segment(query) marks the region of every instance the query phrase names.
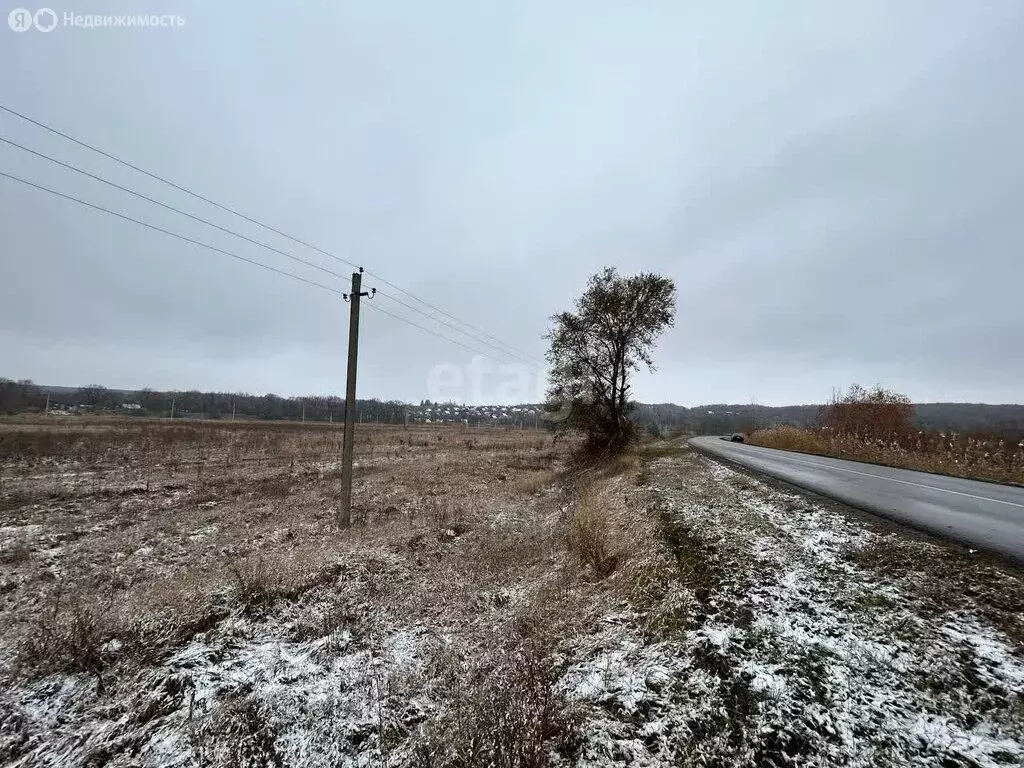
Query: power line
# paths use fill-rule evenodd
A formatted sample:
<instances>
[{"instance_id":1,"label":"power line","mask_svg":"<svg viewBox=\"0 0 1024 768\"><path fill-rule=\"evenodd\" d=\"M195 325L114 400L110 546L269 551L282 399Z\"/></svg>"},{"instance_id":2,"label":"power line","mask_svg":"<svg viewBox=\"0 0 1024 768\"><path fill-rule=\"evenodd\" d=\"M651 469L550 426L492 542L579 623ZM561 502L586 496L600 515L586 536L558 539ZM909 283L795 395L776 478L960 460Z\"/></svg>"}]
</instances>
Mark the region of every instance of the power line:
<instances>
[{"instance_id":1,"label":"power line","mask_svg":"<svg viewBox=\"0 0 1024 768\"><path fill-rule=\"evenodd\" d=\"M480 355L500 364L509 364L508 360L503 360L496 358L491 355L474 348L455 340L437 333L425 327L373 304L366 304L367 307L404 322L409 325L427 332L444 339L465 349Z\"/></svg>"},{"instance_id":2,"label":"power line","mask_svg":"<svg viewBox=\"0 0 1024 768\"><path fill-rule=\"evenodd\" d=\"M397 286L367 269L367 274L373 277L382 283L408 296L414 300L468 327L472 328L485 337L492 340L498 344L519 355L534 361L540 361L534 356L524 352L502 341L478 328L475 328L452 314L416 296L408 291Z\"/></svg>"},{"instance_id":3,"label":"power line","mask_svg":"<svg viewBox=\"0 0 1024 768\"><path fill-rule=\"evenodd\" d=\"M204 202L278 234L308 247L315 248L287 234L243 214L229 207L216 202L158 175L131 163L88 143L75 138L59 130L16 111L0 103L0 109L54 134L103 156L135 171L161 182ZM330 254L325 254L354 268L359 267L352 262Z\"/></svg>"},{"instance_id":4,"label":"power line","mask_svg":"<svg viewBox=\"0 0 1024 768\"><path fill-rule=\"evenodd\" d=\"M51 194L153 230L234 258L276 273L323 289L339 295L343 295L342 291L277 268L259 262L229 251L216 247L126 215L86 201L68 194L46 187L8 173L0 171L1 176Z\"/></svg>"},{"instance_id":5,"label":"power line","mask_svg":"<svg viewBox=\"0 0 1024 768\"><path fill-rule=\"evenodd\" d=\"M295 274L254 260L238 254L194 239L73 196L0 170L0 176L50 194L178 239L183 241L261 268L280 275L323 289L339 296L345 295L342 291ZM366 305L386 315L441 339L500 363L506 363L487 354L393 313L371 305Z\"/></svg>"},{"instance_id":6,"label":"power line","mask_svg":"<svg viewBox=\"0 0 1024 768\"><path fill-rule=\"evenodd\" d=\"M103 177L61 160L18 143L0 135L0 141L57 165L163 208L281 255L287 258L340 279L348 279L344 275L255 239L249 237L134 190L111 181ZM390 296L384 296L390 300L476 341L507 355L511 355L524 363L533 364L530 359L522 355L510 353L501 347L476 336L440 318L435 317L412 305Z\"/></svg>"},{"instance_id":7,"label":"power line","mask_svg":"<svg viewBox=\"0 0 1024 768\"><path fill-rule=\"evenodd\" d=\"M378 292L379 295L408 309L463 334L488 347L495 349L519 362L531 365L533 365L532 359L519 354L515 354L482 339L474 337L458 327L439 318L433 316L408 303L382 292ZM372 273L366 272L372 276Z\"/></svg>"},{"instance_id":8,"label":"power line","mask_svg":"<svg viewBox=\"0 0 1024 768\"><path fill-rule=\"evenodd\" d=\"M300 263L341 279L347 279L347 276L296 256L236 232L145 195L129 188L122 186L83 169L17 143L0 135L0 141L4 142L19 149L77 173L93 179L116 189L130 194L178 214L184 216L251 243L265 248Z\"/></svg>"},{"instance_id":9,"label":"power line","mask_svg":"<svg viewBox=\"0 0 1024 768\"><path fill-rule=\"evenodd\" d=\"M217 202L125 160L88 143L73 137L55 128L21 113L0 103L0 109L23 120L131 169L163 183L206 203L274 233L354 268L359 268L356 264L263 222L248 216L235 209ZM388 281L375 273L367 271L367 274L393 289L471 329L498 344L528 358L537 359L527 353L523 352L450 313L424 300Z\"/></svg>"}]
</instances>

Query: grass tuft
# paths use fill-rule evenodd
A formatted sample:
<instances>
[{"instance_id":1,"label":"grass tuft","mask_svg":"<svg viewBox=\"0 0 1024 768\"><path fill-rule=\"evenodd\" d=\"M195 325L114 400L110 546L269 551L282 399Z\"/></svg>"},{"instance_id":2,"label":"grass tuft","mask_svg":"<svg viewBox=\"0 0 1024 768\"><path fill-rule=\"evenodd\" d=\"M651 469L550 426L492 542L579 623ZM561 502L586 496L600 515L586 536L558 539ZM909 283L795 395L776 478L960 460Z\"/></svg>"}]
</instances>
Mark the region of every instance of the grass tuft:
<instances>
[{"instance_id":1,"label":"grass tuft","mask_svg":"<svg viewBox=\"0 0 1024 768\"><path fill-rule=\"evenodd\" d=\"M85 672L99 676L107 665L108 655L104 649L105 644L116 636L116 628L112 626L109 610L105 607L80 601L62 600L57 598L37 616L28 632L19 642L18 659L23 667L36 674Z\"/></svg>"},{"instance_id":2,"label":"grass tuft","mask_svg":"<svg viewBox=\"0 0 1024 768\"><path fill-rule=\"evenodd\" d=\"M591 568L598 578L604 578L612 574L619 565L620 553L614 544L614 525L611 513L596 493L591 488L584 488L580 494L579 502L572 518L570 530L570 544L582 564Z\"/></svg>"},{"instance_id":3,"label":"grass tuft","mask_svg":"<svg viewBox=\"0 0 1024 768\"><path fill-rule=\"evenodd\" d=\"M579 748L579 724L557 686L558 673L550 657L534 644L527 643L487 654L473 665L467 675L452 674L452 703L424 726L420 740L414 750L414 765L420 768L458 768L473 766L488 766L492 768L546 768L555 756L572 759Z\"/></svg>"}]
</instances>

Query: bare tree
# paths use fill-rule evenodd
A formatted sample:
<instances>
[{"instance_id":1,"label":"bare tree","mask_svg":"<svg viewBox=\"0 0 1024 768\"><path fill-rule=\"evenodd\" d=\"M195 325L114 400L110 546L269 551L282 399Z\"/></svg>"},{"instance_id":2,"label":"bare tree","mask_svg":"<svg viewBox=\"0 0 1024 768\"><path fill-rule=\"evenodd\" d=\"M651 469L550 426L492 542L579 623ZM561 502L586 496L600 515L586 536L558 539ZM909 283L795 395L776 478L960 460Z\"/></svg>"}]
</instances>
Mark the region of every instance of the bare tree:
<instances>
[{"instance_id":1,"label":"bare tree","mask_svg":"<svg viewBox=\"0 0 1024 768\"><path fill-rule=\"evenodd\" d=\"M614 453L622 450L635 436L635 428L628 416L632 406L629 398L631 374L644 366L654 370L651 354L657 337L675 322L675 287L672 280L650 272L624 278L613 268L606 268L589 279L586 291L578 300L574 312L564 312L552 317L553 325L547 337L552 342L547 356L551 366L548 395L548 412L557 415L557 429L581 431L586 437L586 448L589 453Z\"/></svg>"},{"instance_id":2,"label":"bare tree","mask_svg":"<svg viewBox=\"0 0 1024 768\"><path fill-rule=\"evenodd\" d=\"M83 404L98 409L112 409L117 407L120 402L121 397L119 393L97 384L90 384L75 391L74 398L78 404Z\"/></svg>"}]
</instances>

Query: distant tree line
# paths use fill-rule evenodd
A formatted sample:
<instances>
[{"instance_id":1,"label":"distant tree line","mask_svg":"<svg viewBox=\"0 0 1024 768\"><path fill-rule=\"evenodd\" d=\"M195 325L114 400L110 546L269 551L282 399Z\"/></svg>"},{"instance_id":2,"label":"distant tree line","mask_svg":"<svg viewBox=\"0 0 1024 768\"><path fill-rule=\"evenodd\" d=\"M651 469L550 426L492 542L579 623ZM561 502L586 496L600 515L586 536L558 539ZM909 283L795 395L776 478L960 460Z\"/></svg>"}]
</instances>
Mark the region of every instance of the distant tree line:
<instances>
[{"instance_id":1,"label":"distant tree line","mask_svg":"<svg viewBox=\"0 0 1024 768\"><path fill-rule=\"evenodd\" d=\"M215 419L238 418L273 420L341 421L344 415L344 398L331 396L283 397L272 394L260 395L237 393L186 391L164 392L148 389L133 391L111 389L98 385L75 388L40 387L28 380L14 381L0 378L0 413L9 414L44 411L49 397L49 409L82 412L122 412L141 416L170 417L173 408L174 417ZM400 401L357 400L358 417L363 421L378 421L382 423L403 423L407 406Z\"/></svg>"},{"instance_id":2,"label":"distant tree line","mask_svg":"<svg viewBox=\"0 0 1024 768\"><path fill-rule=\"evenodd\" d=\"M769 406L750 404L713 404L688 408L671 404L637 404L634 418L640 423L663 433L681 429L699 434L712 435L746 432L784 425L807 427L827 426L832 418L842 418L850 412L873 408L870 403L861 406L854 402L846 409L817 405ZM1024 437L1024 404L930 403L913 404L908 402L894 403L879 407L872 417L887 425L882 431L908 419L911 427L927 431L951 431L969 433L981 433L1015 439Z\"/></svg>"},{"instance_id":3,"label":"distant tree line","mask_svg":"<svg viewBox=\"0 0 1024 768\"><path fill-rule=\"evenodd\" d=\"M343 418L344 398L329 396L315 396L286 398L271 394L264 395L192 391L162 392L150 389L127 391L92 385L76 388L35 385L31 380L0 379L0 414L43 413L49 393L51 410L70 410L85 406L83 411L118 412L140 416L169 417L173 400L176 418L229 419L234 408L237 419L300 420L304 409L306 421L339 421ZM685 431L700 434L724 434L786 424L801 426L821 426L823 413L821 405L768 406L749 404L712 404L689 408L673 404L635 404L631 417L647 431L668 434ZM913 425L921 429L996 434L1012 438L1024 436L1024 405L998 405L963 403L925 403L913 405ZM374 399L357 400L358 415L361 421L396 424L403 423L408 410L411 420L419 420L424 408L441 405L424 400L418 405ZM125 410L125 404L138 404L139 410Z\"/></svg>"}]
</instances>

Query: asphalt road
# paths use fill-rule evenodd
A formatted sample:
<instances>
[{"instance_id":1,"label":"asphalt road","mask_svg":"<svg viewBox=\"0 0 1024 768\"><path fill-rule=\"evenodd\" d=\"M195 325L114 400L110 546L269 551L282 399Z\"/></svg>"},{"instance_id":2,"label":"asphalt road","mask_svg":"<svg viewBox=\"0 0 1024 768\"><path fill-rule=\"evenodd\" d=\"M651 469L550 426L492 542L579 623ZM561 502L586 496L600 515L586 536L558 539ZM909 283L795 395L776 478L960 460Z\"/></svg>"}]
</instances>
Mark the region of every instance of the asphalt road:
<instances>
[{"instance_id":1,"label":"asphalt road","mask_svg":"<svg viewBox=\"0 0 1024 768\"><path fill-rule=\"evenodd\" d=\"M909 526L961 542L973 547L998 553L1024 564L1024 488L983 482L728 442L717 437L698 437L688 441L692 446L707 453L855 507Z\"/></svg>"}]
</instances>

